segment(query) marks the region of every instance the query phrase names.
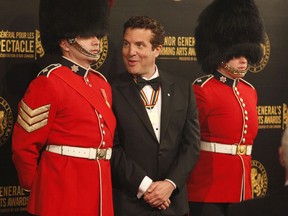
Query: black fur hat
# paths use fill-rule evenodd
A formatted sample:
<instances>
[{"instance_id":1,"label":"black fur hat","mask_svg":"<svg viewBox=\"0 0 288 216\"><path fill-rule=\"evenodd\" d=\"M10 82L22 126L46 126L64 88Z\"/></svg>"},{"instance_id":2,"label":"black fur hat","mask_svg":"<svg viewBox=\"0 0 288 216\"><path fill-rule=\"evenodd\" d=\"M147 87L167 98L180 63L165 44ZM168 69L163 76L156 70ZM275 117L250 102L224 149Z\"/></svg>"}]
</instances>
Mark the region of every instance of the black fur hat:
<instances>
[{"instance_id":1,"label":"black fur hat","mask_svg":"<svg viewBox=\"0 0 288 216\"><path fill-rule=\"evenodd\" d=\"M196 54L198 62L202 65L202 68L205 73L212 73L222 62L226 62L235 57L244 56L250 61L248 62L254 64L260 61L263 55L263 51L261 47L261 43L264 43L264 27L258 9L253 0L214 0L211 4L206 7L200 15L198 21L198 25L195 30L196 47Z\"/></svg>"},{"instance_id":2,"label":"black fur hat","mask_svg":"<svg viewBox=\"0 0 288 216\"><path fill-rule=\"evenodd\" d=\"M98 36L102 36L107 34L108 30L108 20L109 6L108 8L109 1L107 0L40 0L39 13L39 24L41 37L41 41L44 48L45 52L53 54L57 53L60 54L60 48L58 44L60 39L72 39L78 36L88 37L97 35Z\"/></svg>"}]
</instances>

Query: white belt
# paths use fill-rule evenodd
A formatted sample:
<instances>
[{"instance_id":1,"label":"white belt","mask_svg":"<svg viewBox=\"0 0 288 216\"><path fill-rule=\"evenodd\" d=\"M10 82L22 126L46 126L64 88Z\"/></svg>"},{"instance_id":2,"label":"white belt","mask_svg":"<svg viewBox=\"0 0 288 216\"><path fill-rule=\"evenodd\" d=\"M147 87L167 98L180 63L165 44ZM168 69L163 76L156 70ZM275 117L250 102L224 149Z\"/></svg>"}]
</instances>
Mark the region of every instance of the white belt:
<instances>
[{"instance_id":1,"label":"white belt","mask_svg":"<svg viewBox=\"0 0 288 216\"><path fill-rule=\"evenodd\" d=\"M94 160L102 159L107 160L111 160L112 150L111 148L102 149L96 148L87 148L79 147L65 146L51 145L47 145L46 149L47 151L63 155L68 156L83 158Z\"/></svg>"},{"instance_id":2,"label":"white belt","mask_svg":"<svg viewBox=\"0 0 288 216\"><path fill-rule=\"evenodd\" d=\"M251 155L252 151L252 145L248 145L228 144L224 144L212 142L209 142L201 141L200 145L200 149L206 151L220 153L235 155Z\"/></svg>"}]
</instances>

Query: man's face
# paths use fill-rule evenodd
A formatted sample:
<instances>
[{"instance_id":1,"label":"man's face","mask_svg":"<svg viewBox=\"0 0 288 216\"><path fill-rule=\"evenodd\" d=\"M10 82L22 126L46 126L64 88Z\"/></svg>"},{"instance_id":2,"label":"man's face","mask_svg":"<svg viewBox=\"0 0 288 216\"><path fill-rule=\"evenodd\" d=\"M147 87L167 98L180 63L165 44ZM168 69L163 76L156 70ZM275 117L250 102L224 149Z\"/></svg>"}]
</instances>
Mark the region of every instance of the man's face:
<instances>
[{"instance_id":1,"label":"man's face","mask_svg":"<svg viewBox=\"0 0 288 216\"><path fill-rule=\"evenodd\" d=\"M247 69L248 65L248 61L245 56L241 56L239 57L235 57L230 60L227 63L229 66L239 71L245 71ZM225 73L228 73L230 77L235 78L233 79L237 78L240 78L245 76L245 73L240 75L235 74L228 71Z\"/></svg>"},{"instance_id":2,"label":"man's face","mask_svg":"<svg viewBox=\"0 0 288 216\"><path fill-rule=\"evenodd\" d=\"M149 78L154 74L155 70L155 60L159 56L161 49L161 45L152 50L152 45L150 41L153 36L152 30L144 29L140 29L138 28L134 29L128 28L125 32L123 37L123 41L122 54L124 64L128 72L133 75L140 75Z\"/></svg>"},{"instance_id":3,"label":"man's face","mask_svg":"<svg viewBox=\"0 0 288 216\"><path fill-rule=\"evenodd\" d=\"M70 44L69 44L67 40L61 40L60 45L64 51L63 55L74 61L80 65L85 67L85 68L89 67L90 64L96 61L98 57L89 57L85 55L78 50ZM94 55L98 53L99 51L100 40L95 36L93 37L77 37L76 40L79 45L88 52Z\"/></svg>"}]
</instances>

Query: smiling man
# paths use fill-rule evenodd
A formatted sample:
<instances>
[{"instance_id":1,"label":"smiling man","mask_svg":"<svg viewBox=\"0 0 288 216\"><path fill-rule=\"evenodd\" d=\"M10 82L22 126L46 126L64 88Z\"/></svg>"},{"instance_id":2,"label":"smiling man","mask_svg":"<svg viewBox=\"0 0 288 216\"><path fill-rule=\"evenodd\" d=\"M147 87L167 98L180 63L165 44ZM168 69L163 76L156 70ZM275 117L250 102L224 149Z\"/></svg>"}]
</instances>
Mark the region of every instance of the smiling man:
<instances>
[{"instance_id":1,"label":"smiling man","mask_svg":"<svg viewBox=\"0 0 288 216\"><path fill-rule=\"evenodd\" d=\"M170 75L158 69L155 62L160 53L164 39L164 28L158 21L146 16L136 16L130 18L124 25L124 29L122 53L124 64L127 71L123 73L112 83L113 101L113 110L117 120L117 134L114 145L112 159L113 187L113 195L115 211L115 215L122 216L142 216L159 215L180 216L188 213L187 193L185 184L188 176L197 160L199 152L199 134L198 115L193 90L190 82Z\"/></svg>"}]
</instances>

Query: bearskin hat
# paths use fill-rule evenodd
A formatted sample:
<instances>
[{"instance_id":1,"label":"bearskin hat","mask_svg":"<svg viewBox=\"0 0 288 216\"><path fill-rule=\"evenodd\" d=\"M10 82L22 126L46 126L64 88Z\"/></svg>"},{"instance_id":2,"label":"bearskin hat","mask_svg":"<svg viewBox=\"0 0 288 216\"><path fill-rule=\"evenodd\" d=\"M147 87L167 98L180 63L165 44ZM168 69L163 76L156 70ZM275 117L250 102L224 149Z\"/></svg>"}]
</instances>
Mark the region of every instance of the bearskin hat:
<instances>
[{"instance_id":1,"label":"bearskin hat","mask_svg":"<svg viewBox=\"0 0 288 216\"><path fill-rule=\"evenodd\" d=\"M72 39L78 36L86 37L93 36L105 36L108 32L108 26L109 0L86 0L82 1L76 0L40 0L39 11L39 24L41 39L42 44L45 52L52 54L60 54L60 48L58 44L60 39Z\"/></svg>"},{"instance_id":2,"label":"bearskin hat","mask_svg":"<svg viewBox=\"0 0 288 216\"><path fill-rule=\"evenodd\" d=\"M198 19L198 24L195 29L195 36L196 42L195 46L197 59L205 73L212 73L222 62L226 62L235 57L244 56L248 59L250 64L254 64L260 61L263 55L263 50L260 43L264 43L264 28L262 20L260 16L259 11L253 0L215 0L203 10Z\"/></svg>"}]
</instances>

